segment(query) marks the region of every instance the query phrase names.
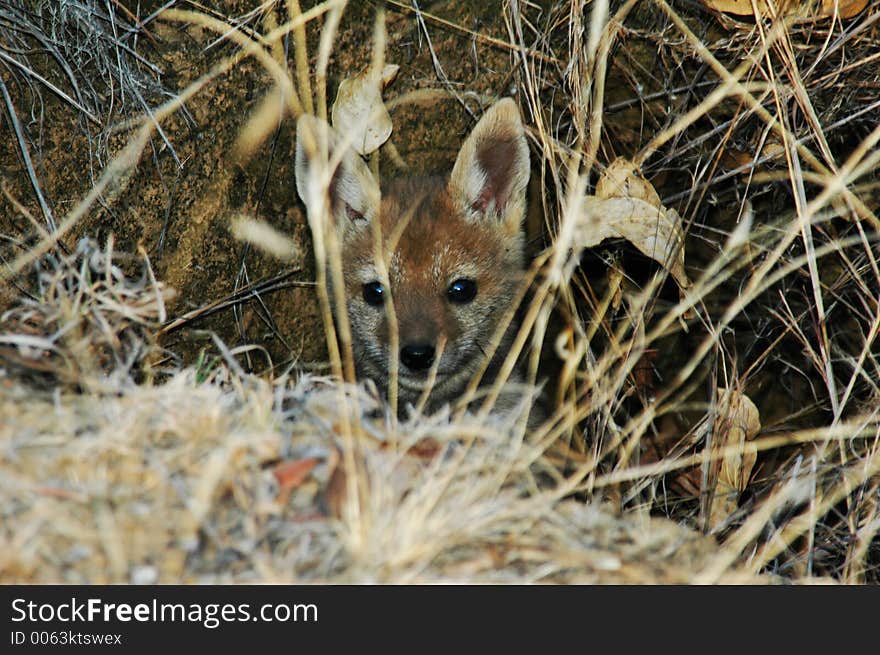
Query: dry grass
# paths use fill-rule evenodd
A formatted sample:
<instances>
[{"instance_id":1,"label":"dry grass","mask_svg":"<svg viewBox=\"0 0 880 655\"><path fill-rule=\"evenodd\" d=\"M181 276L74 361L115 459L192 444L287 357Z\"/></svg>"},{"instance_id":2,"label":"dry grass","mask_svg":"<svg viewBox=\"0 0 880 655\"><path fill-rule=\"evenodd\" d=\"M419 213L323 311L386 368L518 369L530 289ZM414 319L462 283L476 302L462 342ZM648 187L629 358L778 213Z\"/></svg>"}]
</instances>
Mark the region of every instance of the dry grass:
<instances>
[{"instance_id":1,"label":"dry grass","mask_svg":"<svg viewBox=\"0 0 880 655\"><path fill-rule=\"evenodd\" d=\"M30 220L30 235L6 234L19 252L0 276L27 290L3 316L0 337L5 376L0 387L0 504L4 509L0 580L21 582L250 581L414 582L418 581L703 582L834 579L850 583L880 581L880 437L877 334L880 327L880 270L877 244L880 2L848 21L784 17L742 23L695 6L652 2L593 2L582 15L579 3L503 3L506 36L480 42L508 53L541 179L548 248L534 261L521 330L509 362L524 354L537 383L541 349L561 360L555 410L544 425L526 431L522 411L491 413L492 390L481 413L464 412L467 398L449 413L400 421L364 386L355 386L346 322L332 323L326 273L339 276L338 245L327 225L311 225L332 380L291 372L265 380L244 372L237 358L257 347L229 348L216 338L216 354L182 369L157 348L152 335L178 318L163 315L164 292L142 253L124 265L89 241L67 256L56 244L101 195L133 175L148 138L173 112L247 57L254 57L276 87L240 142L250 154L282 115L288 121L306 108L327 116L327 74L342 3L321 3L303 13L297 2L265 3L239 20L176 8L160 18L226 35L237 51L132 128L135 136L97 178L95 188L58 225ZM577 240L583 199L605 164L622 155L634 160L686 222L689 289L672 291L663 268L636 261L617 243L584 256ZM750 443L759 460L724 521L710 520L720 461L737 449L719 447L725 417L719 389L746 394L762 409L762 431ZM444 20L409 8L424 34ZM293 33L293 74L285 66L282 42ZM305 50L304 29L317 36L317 51ZM438 69L438 82L465 95Z\"/></svg>"},{"instance_id":2,"label":"dry grass","mask_svg":"<svg viewBox=\"0 0 880 655\"><path fill-rule=\"evenodd\" d=\"M135 387L111 397L92 395L35 398L31 390L4 387L0 404L5 418L0 434L2 444L3 550L0 573L5 582L75 583L164 582L288 582L402 583L421 582L689 582L709 567L717 553L712 540L664 520L633 515L620 518L592 505L537 491L528 469L539 453L513 439L504 420L449 422L419 418L398 427L400 434L433 438L443 445L436 461L395 453L380 442L391 437L382 419L369 418L377 402L362 391L348 390L351 421L375 438L358 446L357 471L364 486L358 508L344 507L338 519L329 518L319 511L327 504L328 470L344 443L338 432L338 388L322 379L280 380L273 385L255 378L237 379L221 367L201 383L199 371L187 370L158 387ZM319 462L291 496L280 491L275 471L282 459ZM749 582L751 576L727 566L719 580ZM467 448L457 443L461 435L474 435Z\"/></svg>"}]
</instances>

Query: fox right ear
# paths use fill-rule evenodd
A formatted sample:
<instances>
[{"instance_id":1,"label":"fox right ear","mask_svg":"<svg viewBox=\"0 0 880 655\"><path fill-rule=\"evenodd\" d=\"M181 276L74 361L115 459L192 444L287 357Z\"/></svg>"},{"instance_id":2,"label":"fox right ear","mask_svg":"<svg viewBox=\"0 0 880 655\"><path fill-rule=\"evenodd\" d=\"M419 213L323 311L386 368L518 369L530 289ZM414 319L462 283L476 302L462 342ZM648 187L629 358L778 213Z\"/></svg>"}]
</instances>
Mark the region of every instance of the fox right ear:
<instances>
[{"instance_id":1,"label":"fox right ear","mask_svg":"<svg viewBox=\"0 0 880 655\"><path fill-rule=\"evenodd\" d=\"M513 99L507 98L497 102L486 111L462 145L449 179L450 195L464 214L474 220L492 219L502 225L512 234L519 233L525 213L526 193L530 171L528 146L518 108Z\"/></svg>"},{"instance_id":2,"label":"fox right ear","mask_svg":"<svg viewBox=\"0 0 880 655\"><path fill-rule=\"evenodd\" d=\"M311 221L317 220L329 210L343 236L362 229L377 213L380 200L379 187L363 160L350 147L346 147L341 136L324 121L313 116L304 114L298 119L295 158L295 170L297 193L305 205Z\"/></svg>"}]
</instances>

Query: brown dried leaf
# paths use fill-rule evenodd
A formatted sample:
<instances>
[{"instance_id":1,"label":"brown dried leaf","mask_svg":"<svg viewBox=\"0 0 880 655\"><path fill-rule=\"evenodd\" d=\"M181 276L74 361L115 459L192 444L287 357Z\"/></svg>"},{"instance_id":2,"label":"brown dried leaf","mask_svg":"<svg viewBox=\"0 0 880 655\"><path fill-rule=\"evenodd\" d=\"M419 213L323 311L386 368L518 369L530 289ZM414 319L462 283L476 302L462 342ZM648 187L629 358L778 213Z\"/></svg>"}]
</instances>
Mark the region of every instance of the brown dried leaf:
<instances>
[{"instance_id":1,"label":"brown dried leaf","mask_svg":"<svg viewBox=\"0 0 880 655\"><path fill-rule=\"evenodd\" d=\"M702 0L707 7L716 11L738 15L751 15L753 12L751 0ZM758 10L764 13L767 9L766 3L761 0L756 0Z\"/></svg>"},{"instance_id":2,"label":"brown dried leaf","mask_svg":"<svg viewBox=\"0 0 880 655\"><path fill-rule=\"evenodd\" d=\"M393 127L390 115L382 99L382 91L396 76L400 66L389 64L380 71L375 71L369 66L354 77L345 79L340 85L331 110L332 125L341 133L352 136L352 146L360 155L367 155L375 151L387 141L391 134Z\"/></svg>"},{"instance_id":3,"label":"brown dried leaf","mask_svg":"<svg viewBox=\"0 0 880 655\"><path fill-rule=\"evenodd\" d=\"M429 462L421 452L414 457L408 454L396 460L394 467L383 475L382 480L389 497L398 499L400 502L421 478L422 474ZM346 458L340 453L335 463L326 488L324 500L331 516L338 518L344 518L352 500L349 495L349 476L353 474L347 467ZM362 502L361 491L370 488L375 475L373 467L369 464L383 457L384 447L376 450L362 452L354 457L354 480L358 489L354 501L358 503Z\"/></svg>"},{"instance_id":4,"label":"brown dried leaf","mask_svg":"<svg viewBox=\"0 0 880 655\"><path fill-rule=\"evenodd\" d=\"M292 490L301 485L319 462L320 460L316 458L306 458L308 459L288 460L281 463L274 468L272 472L279 486L279 491L277 500L281 505L286 504Z\"/></svg>"},{"instance_id":5,"label":"brown dried leaf","mask_svg":"<svg viewBox=\"0 0 880 655\"><path fill-rule=\"evenodd\" d=\"M287 460L277 465L273 470L273 474L282 489L287 489L294 488L300 485L319 462L320 460L316 458L305 458L307 459Z\"/></svg>"},{"instance_id":6,"label":"brown dried leaf","mask_svg":"<svg viewBox=\"0 0 880 655\"><path fill-rule=\"evenodd\" d=\"M333 470L326 488L324 503L325 502L330 515L336 518L343 518L347 496L347 476L343 466L338 466Z\"/></svg>"},{"instance_id":7,"label":"brown dried leaf","mask_svg":"<svg viewBox=\"0 0 880 655\"><path fill-rule=\"evenodd\" d=\"M783 141L776 133L771 133L764 138L761 134L756 134L748 148L742 150L731 148L725 151L722 161L727 168L734 169L744 166L757 166L760 160L766 160L762 165L768 167L773 167L784 163L786 149ZM746 169L740 174L747 177L753 174L752 170Z\"/></svg>"},{"instance_id":8,"label":"brown dried leaf","mask_svg":"<svg viewBox=\"0 0 880 655\"><path fill-rule=\"evenodd\" d=\"M867 0L813 0L809 2L772 3L775 9L771 10L770 5L766 0L755 0L755 7L761 17L769 17L780 14L790 18L807 18L818 19L832 16L835 12L835 5L837 5L838 16L844 19L852 18L863 10L867 4ZM752 0L702 0L704 5L714 10L725 13L743 16L750 16L754 15Z\"/></svg>"},{"instance_id":9,"label":"brown dried leaf","mask_svg":"<svg viewBox=\"0 0 880 655\"><path fill-rule=\"evenodd\" d=\"M736 509L739 496L748 484L757 456L756 450L746 444L753 440L761 428L760 417L757 408L748 396L736 390L718 389L719 408L714 428L713 451L720 452L728 447L735 450L713 463L717 470L712 501L709 513L709 522L710 530L719 524Z\"/></svg>"},{"instance_id":10,"label":"brown dried leaf","mask_svg":"<svg viewBox=\"0 0 880 655\"><path fill-rule=\"evenodd\" d=\"M618 158L607 167L597 182L595 196L587 196L584 207L584 219L580 224L581 229L576 237L579 247L592 247L607 238L624 238L646 255L666 267L681 288L685 289L691 286L684 269L684 243L680 217L674 210L663 207L660 197L649 181L643 177L637 165L625 158Z\"/></svg>"},{"instance_id":11,"label":"brown dried leaf","mask_svg":"<svg viewBox=\"0 0 880 655\"><path fill-rule=\"evenodd\" d=\"M837 3L833 0L823 0L822 4L823 16L833 16L835 9L835 4L838 4L838 13L841 18L846 19L852 18L861 12L866 6L868 0L841 0Z\"/></svg>"},{"instance_id":12,"label":"brown dried leaf","mask_svg":"<svg viewBox=\"0 0 880 655\"><path fill-rule=\"evenodd\" d=\"M621 157L616 159L605 169L596 185L595 196L599 198L615 198L620 197L637 198L645 201L657 208L661 208L662 204L659 196L651 183L644 178L638 166L625 158Z\"/></svg>"},{"instance_id":13,"label":"brown dried leaf","mask_svg":"<svg viewBox=\"0 0 880 655\"><path fill-rule=\"evenodd\" d=\"M684 270L684 243L681 219L675 210L662 207L656 207L642 199L622 197L602 198L589 196L584 199L582 219L579 223L575 239L579 247L592 247L609 238L625 238L645 255L655 260L667 269L682 289L687 289L691 284Z\"/></svg>"}]
</instances>

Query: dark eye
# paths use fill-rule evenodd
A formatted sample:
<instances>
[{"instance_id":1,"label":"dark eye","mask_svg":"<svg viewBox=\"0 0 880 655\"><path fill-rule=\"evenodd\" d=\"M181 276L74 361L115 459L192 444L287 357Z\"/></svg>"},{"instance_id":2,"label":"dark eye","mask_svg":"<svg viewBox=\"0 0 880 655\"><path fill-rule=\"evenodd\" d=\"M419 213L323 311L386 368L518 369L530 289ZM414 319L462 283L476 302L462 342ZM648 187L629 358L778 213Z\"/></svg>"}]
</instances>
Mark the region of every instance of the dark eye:
<instances>
[{"instance_id":1,"label":"dark eye","mask_svg":"<svg viewBox=\"0 0 880 655\"><path fill-rule=\"evenodd\" d=\"M447 291L447 295L450 301L457 304L463 304L471 302L475 297L477 290L477 286L476 281L470 279L462 278L454 281L449 287Z\"/></svg>"},{"instance_id":2,"label":"dark eye","mask_svg":"<svg viewBox=\"0 0 880 655\"><path fill-rule=\"evenodd\" d=\"M364 300L371 306L382 306L384 303L384 298L385 290L383 285L377 281L373 281L363 285L362 291Z\"/></svg>"}]
</instances>

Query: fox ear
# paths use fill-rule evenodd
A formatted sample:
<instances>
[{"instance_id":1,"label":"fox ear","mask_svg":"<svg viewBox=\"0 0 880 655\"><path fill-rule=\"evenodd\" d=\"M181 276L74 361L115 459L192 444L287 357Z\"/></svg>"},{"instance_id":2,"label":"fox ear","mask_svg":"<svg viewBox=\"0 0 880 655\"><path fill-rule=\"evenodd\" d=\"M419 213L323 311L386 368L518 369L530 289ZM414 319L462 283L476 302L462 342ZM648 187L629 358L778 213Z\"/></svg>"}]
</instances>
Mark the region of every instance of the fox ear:
<instances>
[{"instance_id":1,"label":"fox ear","mask_svg":"<svg viewBox=\"0 0 880 655\"><path fill-rule=\"evenodd\" d=\"M448 188L453 201L464 214L477 220L485 218L496 218L513 231L519 231L525 211L525 192L530 174L528 146L517 106L512 99L506 98L496 103L486 111L464 143L458 155L449 180Z\"/></svg>"},{"instance_id":2,"label":"fox ear","mask_svg":"<svg viewBox=\"0 0 880 655\"><path fill-rule=\"evenodd\" d=\"M380 199L379 186L364 162L333 128L324 121L313 116L304 114L298 119L295 158L295 171L297 192L313 222L326 210L326 203L329 199L329 209L343 236L360 230L374 218L378 210Z\"/></svg>"}]
</instances>

